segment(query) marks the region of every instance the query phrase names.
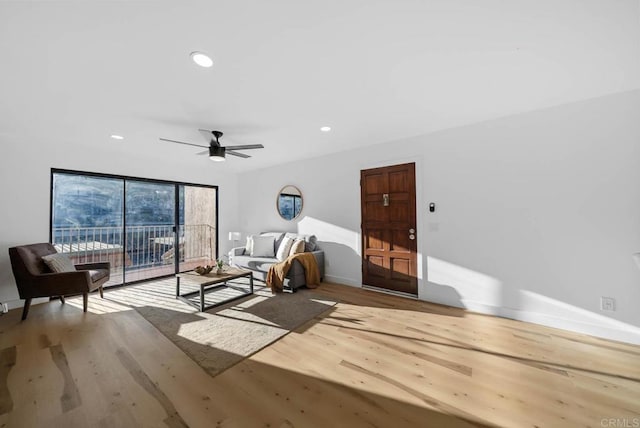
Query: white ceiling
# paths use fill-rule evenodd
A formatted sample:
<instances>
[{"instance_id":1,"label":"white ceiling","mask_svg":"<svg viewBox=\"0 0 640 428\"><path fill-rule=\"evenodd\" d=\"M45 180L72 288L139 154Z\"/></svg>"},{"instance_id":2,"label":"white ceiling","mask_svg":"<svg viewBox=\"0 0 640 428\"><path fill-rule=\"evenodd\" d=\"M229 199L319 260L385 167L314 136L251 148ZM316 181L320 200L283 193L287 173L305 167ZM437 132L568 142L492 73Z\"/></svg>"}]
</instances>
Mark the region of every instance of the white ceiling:
<instances>
[{"instance_id":1,"label":"white ceiling","mask_svg":"<svg viewBox=\"0 0 640 428\"><path fill-rule=\"evenodd\" d=\"M640 16L638 0L468 1L452 0L237 0L190 2L0 2L0 136L4 145L19 136L48 144L120 145L134 151L159 150L170 156L191 156L199 149L159 142L158 136L206 144L196 129L202 127L223 130L225 144L263 143L267 148L251 152L252 159L229 158L234 170L241 171L397 139L608 94L640 88ZM213 56L214 68L197 68L188 55L197 49ZM127 137L121 143L108 138L113 132ZM324 124L333 127L331 134L318 131ZM209 162L205 156L194 157L193 162Z\"/></svg>"}]
</instances>

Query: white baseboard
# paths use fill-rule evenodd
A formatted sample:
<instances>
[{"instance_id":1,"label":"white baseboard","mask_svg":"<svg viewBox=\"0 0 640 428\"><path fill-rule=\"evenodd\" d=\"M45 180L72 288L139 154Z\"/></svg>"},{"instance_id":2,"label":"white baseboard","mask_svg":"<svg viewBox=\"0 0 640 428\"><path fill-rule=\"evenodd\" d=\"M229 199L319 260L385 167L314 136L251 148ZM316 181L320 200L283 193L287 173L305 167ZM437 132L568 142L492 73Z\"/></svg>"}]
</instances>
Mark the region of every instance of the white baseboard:
<instances>
[{"instance_id":1,"label":"white baseboard","mask_svg":"<svg viewBox=\"0 0 640 428\"><path fill-rule=\"evenodd\" d=\"M612 325L595 324L581 319L569 319L547 314L491 305L481 302L463 299L459 301L454 301L444 295L441 299L437 296L419 296L419 300L466 309L473 312L501 317L565 330L611 340L640 345L640 328L611 320ZM325 281L362 288L362 284L352 279L329 275L325 275Z\"/></svg>"},{"instance_id":2,"label":"white baseboard","mask_svg":"<svg viewBox=\"0 0 640 428\"><path fill-rule=\"evenodd\" d=\"M498 316L519 321L527 322L593 336L611 340L640 345L640 328L628 325L618 327L604 326L578 320L573 320L550 315L536 312L525 311L518 309L508 308L493 306L471 301L463 301L467 310L479 313Z\"/></svg>"},{"instance_id":3,"label":"white baseboard","mask_svg":"<svg viewBox=\"0 0 640 428\"><path fill-rule=\"evenodd\" d=\"M22 309L24 306L24 300L20 299L16 299L18 300L1 301L0 303L5 303L8 305L8 309L10 310L15 309ZM44 303L49 301L49 298L34 298L31 303L31 305L34 305Z\"/></svg>"},{"instance_id":4,"label":"white baseboard","mask_svg":"<svg viewBox=\"0 0 640 428\"><path fill-rule=\"evenodd\" d=\"M324 281L329 282L356 287L360 288L361 286L362 288L362 283L349 278L342 277L338 276L324 274Z\"/></svg>"}]
</instances>

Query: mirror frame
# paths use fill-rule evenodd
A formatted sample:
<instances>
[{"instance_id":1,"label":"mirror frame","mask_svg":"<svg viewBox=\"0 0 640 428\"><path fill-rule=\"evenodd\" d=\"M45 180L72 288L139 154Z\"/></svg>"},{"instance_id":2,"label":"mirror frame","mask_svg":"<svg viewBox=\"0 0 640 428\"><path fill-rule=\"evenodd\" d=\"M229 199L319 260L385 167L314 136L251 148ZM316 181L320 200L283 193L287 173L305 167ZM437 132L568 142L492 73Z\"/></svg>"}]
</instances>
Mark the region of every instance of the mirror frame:
<instances>
[{"instance_id":1,"label":"mirror frame","mask_svg":"<svg viewBox=\"0 0 640 428\"><path fill-rule=\"evenodd\" d=\"M280 190L277 195L276 200L276 210L281 218L287 221L291 221L299 217L303 210L304 200L303 194L297 186L291 185L284 185ZM285 217L280 211L280 197L284 190L289 187L293 188L299 193L300 199L300 211L296 213L294 212L294 216L290 219ZM295 201L294 203L294 211L295 209Z\"/></svg>"}]
</instances>

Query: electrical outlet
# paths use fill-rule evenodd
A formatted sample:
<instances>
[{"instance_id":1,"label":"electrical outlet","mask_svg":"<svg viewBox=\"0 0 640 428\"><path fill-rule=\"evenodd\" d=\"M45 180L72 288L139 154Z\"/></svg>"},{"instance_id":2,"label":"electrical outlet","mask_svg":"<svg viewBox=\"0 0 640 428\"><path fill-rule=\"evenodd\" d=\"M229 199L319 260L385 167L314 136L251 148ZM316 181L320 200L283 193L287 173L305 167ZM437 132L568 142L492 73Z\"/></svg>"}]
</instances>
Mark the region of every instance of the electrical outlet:
<instances>
[{"instance_id":1,"label":"electrical outlet","mask_svg":"<svg viewBox=\"0 0 640 428\"><path fill-rule=\"evenodd\" d=\"M603 297L605 296L601 297L601 310L604 311L615 311L615 299L611 297Z\"/></svg>"}]
</instances>

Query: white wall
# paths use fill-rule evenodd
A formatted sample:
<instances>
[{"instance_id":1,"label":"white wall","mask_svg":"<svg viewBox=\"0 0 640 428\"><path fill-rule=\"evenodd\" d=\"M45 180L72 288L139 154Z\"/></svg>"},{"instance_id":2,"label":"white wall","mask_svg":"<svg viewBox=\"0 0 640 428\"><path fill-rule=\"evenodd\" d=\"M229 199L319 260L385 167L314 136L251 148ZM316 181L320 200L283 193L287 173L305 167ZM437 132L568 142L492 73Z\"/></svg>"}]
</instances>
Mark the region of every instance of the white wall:
<instances>
[{"instance_id":1,"label":"white wall","mask_svg":"<svg viewBox=\"0 0 640 428\"><path fill-rule=\"evenodd\" d=\"M640 344L640 273L630 256L640 248L640 91L632 91L389 143L243 174L238 178L243 207L240 211L240 228L245 234L267 230L296 230L317 235L326 253L326 276L329 280L357 286L361 285L359 171L364 168L413 161L417 164L418 243L421 256L419 298ZM280 219L275 210L276 192L286 184L298 185L305 198L301 217L291 223ZM600 311L600 296L616 298L616 312ZM436 202L436 213L428 213L428 202Z\"/></svg>"},{"instance_id":2,"label":"white wall","mask_svg":"<svg viewBox=\"0 0 640 428\"><path fill-rule=\"evenodd\" d=\"M20 306L8 255L8 248L15 245L49 241L50 168L60 168L147 178L172 180L200 184L219 185L219 249L222 255L229 251L228 231L238 229L237 214L238 203L236 174L230 173L225 165L214 164L203 157L170 157L155 153L151 150L144 154L136 146L136 141L111 142L102 149L90 148L55 140L32 141L3 136L0 145L0 199L2 206L0 213L0 301L9 302L11 307Z\"/></svg>"}]
</instances>

